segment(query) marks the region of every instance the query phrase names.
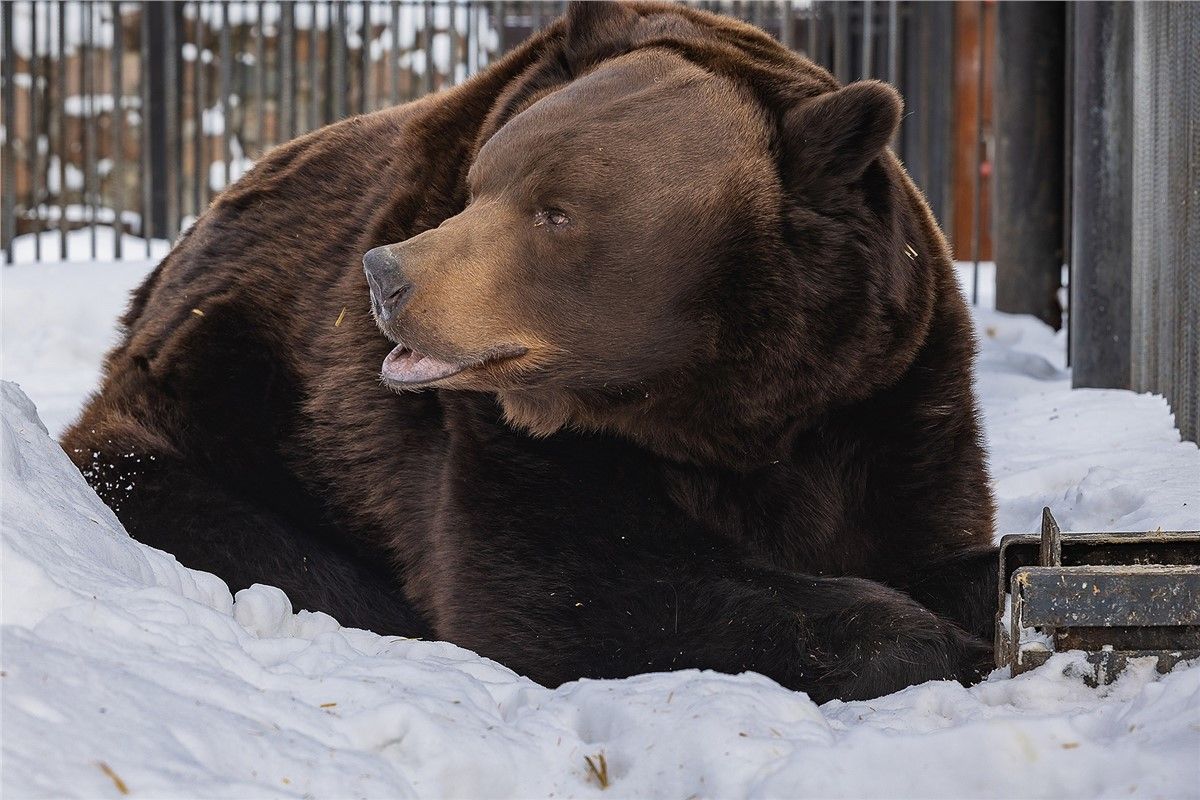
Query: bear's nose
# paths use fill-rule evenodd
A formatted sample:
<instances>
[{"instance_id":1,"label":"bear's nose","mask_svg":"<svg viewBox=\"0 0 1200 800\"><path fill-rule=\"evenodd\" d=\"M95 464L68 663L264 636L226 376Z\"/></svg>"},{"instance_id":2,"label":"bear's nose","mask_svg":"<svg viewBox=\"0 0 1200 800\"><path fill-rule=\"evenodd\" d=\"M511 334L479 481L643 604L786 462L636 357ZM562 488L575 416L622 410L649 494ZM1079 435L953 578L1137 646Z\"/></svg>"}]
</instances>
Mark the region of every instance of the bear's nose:
<instances>
[{"instance_id":1,"label":"bear's nose","mask_svg":"<svg viewBox=\"0 0 1200 800\"><path fill-rule=\"evenodd\" d=\"M376 314L382 322L389 322L398 315L412 294L412 285L405 279L400 261L388 246L381 246L368 251L363 258L363 264L370 288L373 306Z\"/></svg>"}]
</instances>

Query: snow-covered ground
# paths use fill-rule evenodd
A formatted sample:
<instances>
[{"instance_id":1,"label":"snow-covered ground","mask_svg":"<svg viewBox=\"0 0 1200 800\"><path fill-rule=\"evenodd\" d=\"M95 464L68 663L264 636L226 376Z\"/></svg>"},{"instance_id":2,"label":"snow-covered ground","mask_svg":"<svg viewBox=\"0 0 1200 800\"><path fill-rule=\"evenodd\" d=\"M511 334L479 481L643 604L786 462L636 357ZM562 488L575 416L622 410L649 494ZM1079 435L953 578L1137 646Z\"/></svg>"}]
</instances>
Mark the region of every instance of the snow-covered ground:
<instances>
[{"instance_id":1,"label":"snow-covered ground","mask_svg":"<svg viewBox=\"0 0 1200 800\"><path fill-rule=\"evenodd\" d=\"M579 681L551 691L454 645L384 637L341 627L327 615L293 611L281 591L260 585L232 596L220 579L181 567L171 556L135 543L87 486L36 417L35 402L52 433L61 432L97 380L99 359L114 337L113 322L150 263L3 267L3 377L22 386L3 385L2 488L2 788L5 798L79 796L296 797L839 797L1200 797L1200 663L1160 677L1143 663L1108 688L1087 688L1078 656L1058 654L1043 669L1012 679L1000 670L976 688L933 682L868 702L816 704L759 676L686 671L613 681ZM1034 320L984 310L976 312L983 350L978 373L1002 531L1034 530L1041 505L1051 505L1065 529L1200 529L1200 450L1180 441L1162 398L1117 391L1072 391L1063 364L1063 338ZM989 270L980 297L990 299Z\"/></svg>"}]
</instances>

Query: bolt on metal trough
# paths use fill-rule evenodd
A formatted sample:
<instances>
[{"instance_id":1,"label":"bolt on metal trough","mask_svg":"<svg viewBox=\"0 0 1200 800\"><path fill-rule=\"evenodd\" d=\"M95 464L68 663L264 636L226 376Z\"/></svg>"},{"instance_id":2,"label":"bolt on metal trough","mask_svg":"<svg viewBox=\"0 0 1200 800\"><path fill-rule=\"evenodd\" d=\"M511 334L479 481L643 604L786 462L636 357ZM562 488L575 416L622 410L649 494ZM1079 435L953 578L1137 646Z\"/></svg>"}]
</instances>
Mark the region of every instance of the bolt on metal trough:
<instances>
[{"instance_id":1,"label":"bolt on metal trough","mask_svg":"<svg viewBox=\"0 0 1200 800\"><path fill-rule=\"evenodd\" d=\"M1044 664L1055 651L1083 650L1094 671L1087 681L1092 685L1108 684L1124 669L1130 658L1156 657L1158 671L1167 672L1180 661L1200 657L1200 531L1093 533L1062 533L1049 508L1043 509L1041 534L1010 534L1001 538L995 654L997 666L1011 666L1013 676Z\"/></svg>"}]
</instances>

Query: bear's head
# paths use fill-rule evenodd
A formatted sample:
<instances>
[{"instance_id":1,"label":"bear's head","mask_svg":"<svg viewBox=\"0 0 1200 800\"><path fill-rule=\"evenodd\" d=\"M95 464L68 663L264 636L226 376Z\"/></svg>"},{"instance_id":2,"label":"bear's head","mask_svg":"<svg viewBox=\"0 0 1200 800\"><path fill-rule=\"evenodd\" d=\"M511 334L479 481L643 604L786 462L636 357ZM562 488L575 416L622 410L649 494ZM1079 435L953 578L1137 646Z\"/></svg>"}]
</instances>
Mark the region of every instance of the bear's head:
<instances>
[{"instance_id":1,"label":"bear's head","mask_svg":"<svg viewBox=\"0 0 1200 800\"><path fill-rule=\"evenodd\" d=\"M383 380L394 389L480 390L496 393L510 423L539 435L567 428L615 432L675 459L750 465L775 459L790 433L840 405L861 400L899 377L912 359L931 316L931 274L918 261L946 257L921 201L887 147L901 116L896 91L876 81L838 87L827 74L745 26L684 9L585 3L571 9L562 36L562 79L508 99L466 172L468 201L460 213L405 241L372 249L364 258L377 323L397 345L382 366ZM760 63L770 61L766 89Z\"/></svg>"}]
</instances>

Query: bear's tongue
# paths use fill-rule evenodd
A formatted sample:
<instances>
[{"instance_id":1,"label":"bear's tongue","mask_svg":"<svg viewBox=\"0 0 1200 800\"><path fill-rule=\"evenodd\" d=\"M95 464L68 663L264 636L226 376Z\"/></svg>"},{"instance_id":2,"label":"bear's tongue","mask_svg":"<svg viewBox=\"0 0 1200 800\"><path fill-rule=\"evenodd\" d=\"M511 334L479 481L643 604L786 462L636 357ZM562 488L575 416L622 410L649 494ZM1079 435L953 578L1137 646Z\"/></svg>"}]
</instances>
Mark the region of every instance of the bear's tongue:
<instances>
[{"instance_id":1,"label":"bear's tongue","mask_svg":"<svg viewBox=\"0 0 1200 800\"><path fill-rule=\"evenodd\" d=\"M382 375L389 382L401 384L412 384L428 382L451 376L461 371L464 367L421 354L401 346L397 346L386 357L382 366Z\"/></svg>"}]
</instances>

